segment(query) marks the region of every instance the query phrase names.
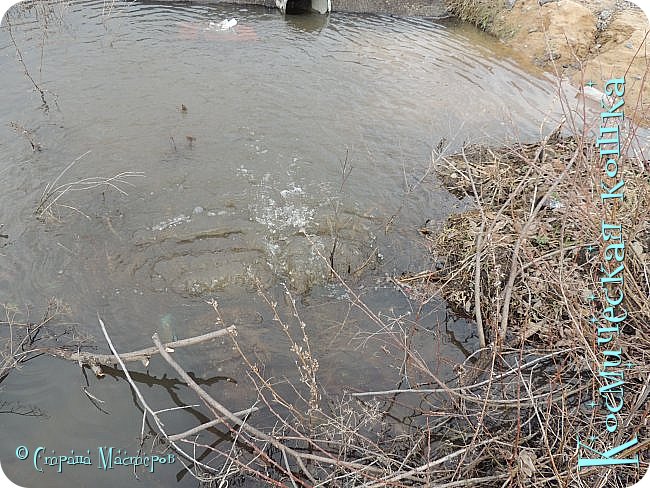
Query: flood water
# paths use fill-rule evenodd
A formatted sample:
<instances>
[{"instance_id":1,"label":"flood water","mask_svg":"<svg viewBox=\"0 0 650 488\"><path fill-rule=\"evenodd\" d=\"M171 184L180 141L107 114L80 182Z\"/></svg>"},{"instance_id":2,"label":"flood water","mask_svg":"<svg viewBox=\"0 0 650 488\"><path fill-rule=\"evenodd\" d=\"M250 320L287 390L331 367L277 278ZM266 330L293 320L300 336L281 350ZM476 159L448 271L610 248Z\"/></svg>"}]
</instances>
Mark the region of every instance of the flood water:
<instances>
[{"instance_id":1,"label":"flood water","mask_svg":"<svg viewBox=\"0 0 650 488\"><path fill-rule=\"evenodd\" d=\"M429 261L416 228L439 225L460 204L437 184L430 172L431 152L443 138L450 153L467 141L501 142L508 138L534 139L555 95L552 81L509 60L509 53L494 40L467 26L453 22L352 15L284 17L272 9L223 5L163 5L147 2L72 2L15 6L0 29L0 180L0 234L0 297L7 310L20 312L15 321L38 321L51 296L66 303L68 331L60 343L82 336L99 352L108 351L96 317L100 314L120 352L149 347L155 330L169 340L215 331L216 314L206 300L218 299L226 325L237 324L241 349L271 377L297 379L293 353L262 294L288 315L286 289L294 298L319 364L319 380L328 393L396 387L401 359L388 339L389 333L350 304L357 293L389 328L408 327L417 314L419 350L444 377L478 345L472 326L447 311L441 300L432 300L421 313L386 277L427 269ZM99 380L73 363L43 355L22 365L0 384L3 470L23 486L112 486L136 483L130 468L98 472L96 467L75 466L43 474L15 456L17 446L43 447L58 454L110 446L137 453L142 415L128 384L118 372ZM255 400L242 359L227 340L176 351L176 359L205 383L207 390L234 411L249 407ZM200 403L159 357L147 367L133 362L134 377L154 409ZM178 463L141 476L139 486L196 486ZM181 432L203 420L201 407L166 417L168 432ZM121 175L111 186L75 182ZM333 279L327 265L331 262L350 288ZM238 25L222 32L217 23L235 17ZM81 390L83 386L102 402L98 409ZM40 206L44 190L60 187ZM45 105L24 70L44 92Z\"/></svg>"}]
</instances>

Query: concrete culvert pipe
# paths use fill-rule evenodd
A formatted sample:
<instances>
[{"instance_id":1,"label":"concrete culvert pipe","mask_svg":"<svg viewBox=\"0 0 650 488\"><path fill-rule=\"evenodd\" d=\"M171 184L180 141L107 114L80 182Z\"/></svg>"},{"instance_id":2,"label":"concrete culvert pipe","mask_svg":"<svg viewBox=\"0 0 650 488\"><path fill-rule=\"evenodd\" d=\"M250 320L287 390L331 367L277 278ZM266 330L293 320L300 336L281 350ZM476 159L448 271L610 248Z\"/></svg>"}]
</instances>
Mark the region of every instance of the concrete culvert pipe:
<instances>
[{"instance_id":1,"label":"concrete culvert pipe","mask_svg":"<svg viewBox=\"0 0 650 488\"><path fill-rule=\"evenodd\" d=\"M327 13L331 11L331 0L276 0L276 4L285 14L301 14L313 12L317 12L323 14Z\"/></svg>"}]
</instances>

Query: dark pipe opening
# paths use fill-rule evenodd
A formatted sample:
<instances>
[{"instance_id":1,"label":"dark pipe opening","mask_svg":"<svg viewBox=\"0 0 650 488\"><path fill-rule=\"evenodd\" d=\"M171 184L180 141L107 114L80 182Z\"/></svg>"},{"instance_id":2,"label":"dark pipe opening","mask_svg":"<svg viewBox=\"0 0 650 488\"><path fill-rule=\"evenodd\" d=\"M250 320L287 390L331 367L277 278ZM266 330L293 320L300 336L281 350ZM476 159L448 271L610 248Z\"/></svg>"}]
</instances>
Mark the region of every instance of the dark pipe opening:
<instances>
[{"instance_id":1,"label":"dark pipe opening","mask_svg":"<svg viewBox=\"0 0 650 488\"><path fill-rule=\"evenodd\" d=\"M311 0L288 0L286 7L286 14L302 14L311 12L312 9Z\"/></svg>"}]
</instances>

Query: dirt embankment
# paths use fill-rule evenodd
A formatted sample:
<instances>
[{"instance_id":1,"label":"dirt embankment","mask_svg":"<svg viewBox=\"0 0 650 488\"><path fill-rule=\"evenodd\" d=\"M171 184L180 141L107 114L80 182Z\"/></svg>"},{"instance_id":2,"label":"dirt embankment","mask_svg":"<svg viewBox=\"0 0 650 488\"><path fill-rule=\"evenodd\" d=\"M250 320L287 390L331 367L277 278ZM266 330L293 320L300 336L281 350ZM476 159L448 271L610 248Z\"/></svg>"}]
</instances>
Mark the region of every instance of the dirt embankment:
<instances>
[{"instance_id":1,"label":"dirt embankment","mask_svg":"<svg viewBox=\"0 0 650 488\"><path fill-rule=\"evenodd\" d=\"M650 25L644 13L634 3L618 0L507 0L503 3L492 0L448 0L449 9L461 19L471 22L498 37L505 43L544 69L568 77L578 87L592 80L600 90L609 78L626 76L626 113L645 126L650 126L650 83L645 83L648 73L647 51Z\"/></svg>"}]
</instances>

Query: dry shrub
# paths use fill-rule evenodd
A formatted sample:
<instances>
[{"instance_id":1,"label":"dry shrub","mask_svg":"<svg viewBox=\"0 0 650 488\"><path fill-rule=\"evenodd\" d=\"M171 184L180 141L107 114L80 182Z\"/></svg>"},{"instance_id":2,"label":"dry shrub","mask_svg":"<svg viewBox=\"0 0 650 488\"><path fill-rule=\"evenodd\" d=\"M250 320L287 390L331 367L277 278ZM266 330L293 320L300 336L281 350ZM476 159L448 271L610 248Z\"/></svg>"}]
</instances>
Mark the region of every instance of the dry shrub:
<instances>
[{"instance_id":1,"label":"dry shrub","mask_svg":"<svg viewBox=\"0 0 650 488\"><path fill-rule=\"evenodd\" d=\"M68 324L63 323L59 320L68 313L67 305L55 298L50 298L46 307L41 317L35 320L31 317L29 307L24 310L12 304L4 303L0 308L0 384L15 369L19 368L28 361L42 354L44 345L50 346L54 343L65 344L62 348L67 347L74 348L79 346L80 342L79 338L73 339L76 334L73 328Z\"/></svg>"}]
</instances>

